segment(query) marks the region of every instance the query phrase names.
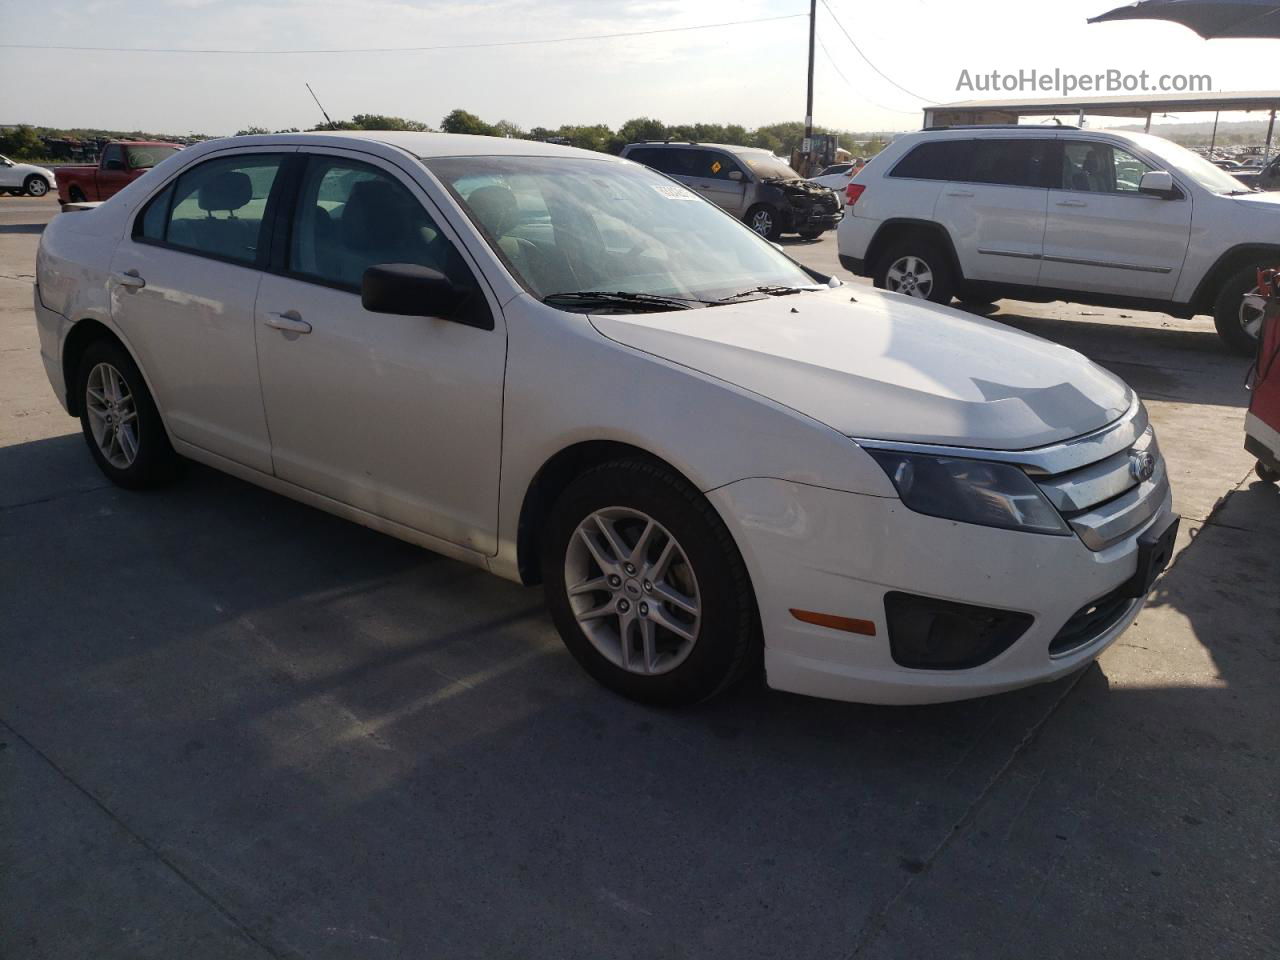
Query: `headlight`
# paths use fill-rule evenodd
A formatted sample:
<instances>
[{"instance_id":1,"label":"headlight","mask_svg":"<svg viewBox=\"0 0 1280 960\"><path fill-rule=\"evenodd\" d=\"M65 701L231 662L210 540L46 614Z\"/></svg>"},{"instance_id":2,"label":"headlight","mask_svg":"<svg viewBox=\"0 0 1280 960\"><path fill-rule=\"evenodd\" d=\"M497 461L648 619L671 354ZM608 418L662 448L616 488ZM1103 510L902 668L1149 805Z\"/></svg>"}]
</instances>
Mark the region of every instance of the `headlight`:
<instances>
[{"instance_id":1,"label":"headlight","mask_svg":"<svg viewBox=\"0 0 1280 960\"><path fill-rule=\"evenodd\" d=\"M866 449L889 476L905 505L914 511L928 515L987 526L1056 535L1071 535L1072 531L1032 480L1018 467L1000 463L871 449Z\"/></svg>"}]
</instances>

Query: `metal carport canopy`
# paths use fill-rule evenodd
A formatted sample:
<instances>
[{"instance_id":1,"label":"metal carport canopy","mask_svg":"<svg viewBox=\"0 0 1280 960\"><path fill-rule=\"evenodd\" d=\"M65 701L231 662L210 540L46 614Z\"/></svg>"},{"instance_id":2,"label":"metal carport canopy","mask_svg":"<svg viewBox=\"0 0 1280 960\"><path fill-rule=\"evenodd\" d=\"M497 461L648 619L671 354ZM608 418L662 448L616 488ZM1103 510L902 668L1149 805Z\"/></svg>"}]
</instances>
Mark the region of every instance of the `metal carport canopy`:
<instances>
[{"instance_id":1,"label":"metal carport canopy","mask_svg":"<svg viewBox=\"0 0 1280 960\"><path fill-rule=\"evenodd\" d=\"M1157 97L1143 96L1098 96L1009 100L975 100L933 105L924 108L924 127L936 126L1002 123L1017 123L1020 118L1076 114L1080 119L1089 114L1117 117L1135 117L1149 120L1153 114L1176 112L1274 111L1280 109L1280 91L1189 93Z\"/></svg>"}]
</instances>

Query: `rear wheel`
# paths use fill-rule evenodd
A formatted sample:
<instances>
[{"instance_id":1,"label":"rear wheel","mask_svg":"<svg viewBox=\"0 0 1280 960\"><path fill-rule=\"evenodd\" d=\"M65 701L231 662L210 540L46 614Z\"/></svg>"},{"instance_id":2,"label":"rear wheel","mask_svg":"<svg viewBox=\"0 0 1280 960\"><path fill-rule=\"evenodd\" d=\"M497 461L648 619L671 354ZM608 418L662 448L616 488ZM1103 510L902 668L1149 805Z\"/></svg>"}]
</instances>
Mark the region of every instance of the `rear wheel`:
<instances>
[{"instance_id":1,"label":"rear wheel","mask_svg":"<svg viewBox=\"0 0 1280 960\"><path fill-rule=\"evenodd\" d=\"M745 221L755 232L772 241L779 239L782 234L781 220L777 211L772 207L766 204L758 204L750 209L747 213Z\"/></svg>"},{"instance_id":2,"label":"rear wheel","mask_svg":"<svg viewBox=\"0 0 1280 960\"><path fill-rule=\"evenodd\" d=\"M949 259L935 242L923 237L907 237L892 243L880 259L873 279L876 286L916 298L943 304L950 304L955 288L955 281Z\"/></svg>"},{"instance_id":3,"label":"rear wheel","mask_svg":"<svg viewBox=\"0 0 1280 960\"><path fill-rule=\"evenodd\" d=\"M101 339L89 345L81 359L77 381L82 431L94 460L105 475L114 483L125 488L136 489L159 485L174 478L178 461L166 434L157 409L138 368L126 351L115 340Z\"/></svg>"},{"instance_id":4,"label":"rear wheel","mask_svg":"<svg viewBox=\"0 0 1280 960\"><path fill-rule=\"evenodd\" d=\"M622 459L593 468L572 482L554 507L543 542L542 569L549 609L567 649L598 682L623 695L642 702L676 705L699 702L717 694L742 676L759 644L754 598L743 560L718 513L700 493L667 467L641 459Z\"/></svg>"},{"instance_id":5,"label":"rear wheel","mask_svg":"<svg viewBox=\"0 0 1280 960\"><path fill-rule=\"evenodd\" d=\"M38 175L30 175L24 182L24 188L27 195L34 197L41 197L48 193L49 189L49 183L45 178Z\"/></svg>"},{"instance_id":6,"label":"rear wheel","mask_svg":"<svg viewBox=\"0 0 1280 960\"><path fill-rule=\"evenodd\" d=\"M1255 267L1246 267L1232 274L1221 286L1214 305L1214 320L1218 334L1231 350L1237 353L1251 356L1256 350L1261 331L1265 302L1257 289L1257 272Z\"/></svg>"}]
</instances>

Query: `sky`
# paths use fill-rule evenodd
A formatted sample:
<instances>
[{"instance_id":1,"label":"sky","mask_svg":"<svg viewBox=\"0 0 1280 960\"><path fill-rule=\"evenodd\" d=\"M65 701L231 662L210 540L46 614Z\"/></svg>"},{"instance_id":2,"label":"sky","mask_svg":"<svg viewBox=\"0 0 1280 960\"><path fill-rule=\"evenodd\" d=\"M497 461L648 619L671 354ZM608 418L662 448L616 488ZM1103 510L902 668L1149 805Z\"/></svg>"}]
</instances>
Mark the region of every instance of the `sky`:
<instances>
[{"instance_id":1,"label":"sky","mask_svg":"<svg viewBox=\"0 0 1280 960\"><path fill-rule=\"evenodd\" d=\"M673 0L416 0L0 0L0 43L273 51L264 53L125 53L0 48L0 122L226 135L246 126L307 127L323 119L303 84L309 81L334 119L361 113L387 113L436 124L458 106L491 121L508 119L524 127L603 122L613 127L634 116L653 116L668 123L715 122L755 125L803 118L807 47L807 0L742 0L720 5ZM1106 70L1210 74L1216 90L1258 90L1279 87L1280 41L1205 41L1179 25L1150 22L1086 25L1085 19L1118 5L1118 0L1051 2L1040 0L818 0L815 122L843 130L900 130L918 128L924 103L991 97L956 89L960 73L1034 69L1089 73ZM287 53L282 50L422 46L542 39L669 28L800 14L771 22L648 36L497 48L373 53ZM860 57L837 24L837 18L880 73Z\"/></svg>"}]
</instances>

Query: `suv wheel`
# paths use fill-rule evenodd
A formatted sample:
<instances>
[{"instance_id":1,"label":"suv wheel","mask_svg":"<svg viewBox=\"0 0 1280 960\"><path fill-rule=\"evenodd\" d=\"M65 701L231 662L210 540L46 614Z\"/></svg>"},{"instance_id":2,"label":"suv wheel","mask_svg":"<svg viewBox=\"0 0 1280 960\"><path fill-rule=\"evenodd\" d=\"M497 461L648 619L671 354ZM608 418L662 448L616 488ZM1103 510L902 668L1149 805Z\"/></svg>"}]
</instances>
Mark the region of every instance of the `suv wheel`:
<instances>
[{"instance_id":1,"label":"suv wheel","mask_svg":"<svg viewBox=\"0 0 1280 960\"><path fill-rule=\"evenodd\" d=\"M554 506L543 543L541 562L548 606L562 639L573 656L599 683L637 701L675 705L699 702L719 693L743 675L759 644L754 597L743 560L720 516L699 492L665 466L639 459L624 459L594 467L572 482Z\"/></svg>"},{"instance_id":2,"label":"suv wheel","mask_svg":"<svg viewBox=\"0 0 1280 960\"><path fill-rule=\"evenodd\" d=\"M874 283L876 287L941 304L950 304L955 288L955 282L948 259L936 243L924 238L909 237L891 244L880 260L874 276Z\"/></svg>"},{"instance_id":3,"label":"suv wheel","mask_svg":"<svg viewBox=\"0 0 1280 960\"><path fill-rule=\"evenodd\" d=\"M81 360L77 379L82 430L94 460L109 480L122 487L134 489L156 486L173 478L178 463L154 403L140 372L130 356L117 342L103 338L89 345Z\"/></svg>"},{"instance_id":4,"label":"suv wheel","mask_svg":"<svg viewBox=\"0 0 1280 960\"><path fill-rule=\"evenodd\" d=\"M1261 296L1250 296L1257 293L1257 271L1253 266L1236 271L1221 287L1214 305L1214 321L1219 336L1234 352L1251 356L1256 350L1261 331L1265 302Z\"/></svg>"},{"instance_id":5,"label":"suv wheel","mask_svg":"<svg viewBox=\"0 0 1280 960\"><path fill-rule=\"evenodd\" d=\"M747 213L745 221L752 229L760 235L772 241L777 240L782 234L781 222L777 211L771 206L764 204L759 204L751 208Z\"/></svg>"}]
</instances>

